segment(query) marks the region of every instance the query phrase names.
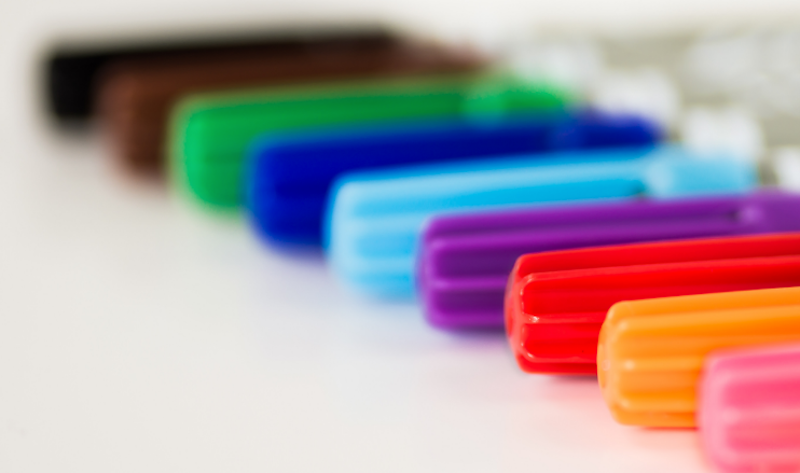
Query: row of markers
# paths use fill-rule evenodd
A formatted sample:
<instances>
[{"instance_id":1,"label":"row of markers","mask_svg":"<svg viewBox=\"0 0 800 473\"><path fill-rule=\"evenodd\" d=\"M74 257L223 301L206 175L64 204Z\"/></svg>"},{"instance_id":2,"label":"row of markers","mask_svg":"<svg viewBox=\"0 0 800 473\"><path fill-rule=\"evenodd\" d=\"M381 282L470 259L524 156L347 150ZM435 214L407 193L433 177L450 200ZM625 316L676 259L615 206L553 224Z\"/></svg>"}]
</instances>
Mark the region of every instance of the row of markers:
<instances>
[{"instance_id":1,"label":"row of markers","mask_svg":"<svg viewBox=\"0 0 800 473\"><path fill-rule=\"evenodd\" d=\"M431 325L447 330L503 329L521 369L535 374L596 374L614 418L625 424L655 427L699 427L709 459L723 471L771 471L800 469L800 195L759 188L755 164L734 156L699 154L663 142L663 130L641 118L592 113L556 84L538 82L491 70L477 57L442 46L410 42L382 32L350 31L298 37L258 38L220 45L175 45L156 51L137 50L59 53L50 61L49 78L52 110L62 121L87 117L95 106L125 166L139 174L169 175L173 183L211 208L246 209L255 230L272 244L323 247L335 273L344 283L376 298L418 298Z\"/></svg>"}]
</instances>

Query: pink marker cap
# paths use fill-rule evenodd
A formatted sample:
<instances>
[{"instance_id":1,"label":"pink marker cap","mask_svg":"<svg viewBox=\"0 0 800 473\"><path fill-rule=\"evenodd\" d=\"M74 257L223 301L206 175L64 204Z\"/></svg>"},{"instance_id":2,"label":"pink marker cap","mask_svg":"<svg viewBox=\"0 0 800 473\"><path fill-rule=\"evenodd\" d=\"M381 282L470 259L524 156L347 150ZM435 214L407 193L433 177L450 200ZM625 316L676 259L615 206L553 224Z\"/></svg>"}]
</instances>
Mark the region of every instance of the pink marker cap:
<instances>
[{"instance_id":1,"label":"pink marker cap","mask_svg":"<svg viewBox=\"0 0 800 473\"><path fill-rule=\"evenodd\" d=\"M726 351L714 353L707 358L700 387L697 420L704 449L708 458L722 472L779 472L800 471L800 344L739 351Z\"/></svg>"}]
</instances>

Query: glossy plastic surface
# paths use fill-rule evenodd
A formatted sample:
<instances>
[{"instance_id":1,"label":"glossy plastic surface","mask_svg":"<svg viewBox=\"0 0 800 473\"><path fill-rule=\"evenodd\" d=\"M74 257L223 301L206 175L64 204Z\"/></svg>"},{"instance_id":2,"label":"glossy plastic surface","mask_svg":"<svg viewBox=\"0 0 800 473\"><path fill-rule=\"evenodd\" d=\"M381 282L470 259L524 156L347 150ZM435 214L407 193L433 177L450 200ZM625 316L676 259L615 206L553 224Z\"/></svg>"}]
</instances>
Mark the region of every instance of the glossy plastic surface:
<instances>
[{"instance_id":1,"label":"glossy plastic surface","mask_svg":"<svg viewBox=\"0 0 800 473\"><path fill-rule=\"evenodd\" d=\"M800 231L800 195L773 191L763 191L743 196L706 197L673 201L644 201L580 205L557 209L534 209L435 217L426 228L421 243L418 277L421 299L426 317L435 326L450 329L503 327L503 296L510 272L519 256L529 253L596 246L680 239L793 231Z\"/></svg>"},{"instance_id":2,"label":"glossy plastic surface","mask_svg":"<svg viewBox=\"0 0 800 473\"><path fill-rule=\"evenodd\" d=\"M568 374L573 373L593 374L597 372L597 346L600 329L610 307L621 301L696 294L793 286L800 285L800 233L718 238L568 250L526 255L518 260L511 274L505 302L506 329L514 355L523 370L532 373Z\"/></svg>"},{"instance_id":3,"label":"glossy plastic surface","mask_svg":"<svg viewBox=\"0 0 800 473\"><path fill-rule=\"evenodd\" d=\"M800 288L793 287L779 290L725 292L700 295L631 301L615 304L611 309L601 331L598 351L599 381L607 404L616 420L624 424L653 427L694 427L696 422L697 388L705 357L711 352L721 349L800 341ZM720 272L730 272L730 268L720 268ZM743 270L749 264L741 264Z\"/></svg>"},{"instance_id":4,"label":"glossy plastic surface","mask_svg":"<svg viewBox=\"0 0 800 473\"><path fill-rule=\"evenodd\" d=\"M555 153L548 159L523 157L489 159L462 164L408 167L342 176L332 193L327 247L334 270L341 279L365 293L382 296L407 298L414 295L419 241L425 222L438 214L450 212L469 212L525 205L550 205L599 199L631 199L646 195L659 198L721 193L740 193L752 190L756 181L752 164L728 158L707 156L702 159L680 148L664 147L653 150L625 150Z\"/></svg>"},{"instance_id":5,"label":"glossy plastic surface","mask_svg":"<svg viewBox=\"0 0 800 473\"><path fill-rule=\"evenodd\" d=\"M715 352L706 357L700 384L697 419L703 447L707 457L720 472L731 473L782 471L800 471L800 343L775 347ZM800 313L800 289L792 289L793 303Z\"/></svg>"},{"instance_id":6,"label":"glossy plastic surface","mask_svg":"<svg viewBox=\"0 0 800 473\"><path fill-rule=\"evenodd\" d=\"M654 124L635 117L615 116L584 112L573 114L525 115L499 120L495 117L438 120L421 123L389 126L356 126L331 131L297 133L286 136L270 136L258 142L251 151L247 190L247 205L258 232L271 240L284 243L320 245L322 238L322 223L326 199L333 181L339 175L347 171L381 168L398 165L431 162L442 162L521 153L541 153L558 150L652 145L660 139L662 133Z\"/></svg>"},{"instance_id":7,"label":"glossy plastic surface","mask_svg":"<svg viewBox=\"0 0 800 473\"><path fill-rule=\"evenodd\" d=\"M480 74L421 78L409 78L321 84L315 86L274 88L255 91L201 95L185 101L173 113L171 145L173 171L177 179L184 180L191 192L207 203L219 206L237 207L244 201L243 170L247 148L256 137L271 132L356 123L373 123L485 113L499 114L529 110L561 110L567 98L558 88L539 83L532 84L506 76Z\"/></svg>"}]
</instances>

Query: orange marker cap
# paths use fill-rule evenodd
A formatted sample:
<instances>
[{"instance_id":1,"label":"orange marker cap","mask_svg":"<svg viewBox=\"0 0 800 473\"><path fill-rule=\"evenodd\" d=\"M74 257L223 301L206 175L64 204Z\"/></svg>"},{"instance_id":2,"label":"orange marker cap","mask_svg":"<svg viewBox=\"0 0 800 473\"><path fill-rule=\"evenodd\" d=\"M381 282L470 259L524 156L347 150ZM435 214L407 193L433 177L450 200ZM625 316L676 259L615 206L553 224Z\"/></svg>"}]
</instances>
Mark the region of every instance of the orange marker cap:
<instances>
[{"instance_id":1,"label":"orange marker cap","mask_svg":"<svg viewBox=\"0 0 800 473\"><path fill-rule=\"evenodd\" d=\"M653 427L695 427L696 391L705 356L710 352L718 349L800 341L800 287L783 288L684 296L621 302L612 306L601 328L597 359L599 378L604 397L614 417L623 424Z\"/></svg>"}]
</instances>

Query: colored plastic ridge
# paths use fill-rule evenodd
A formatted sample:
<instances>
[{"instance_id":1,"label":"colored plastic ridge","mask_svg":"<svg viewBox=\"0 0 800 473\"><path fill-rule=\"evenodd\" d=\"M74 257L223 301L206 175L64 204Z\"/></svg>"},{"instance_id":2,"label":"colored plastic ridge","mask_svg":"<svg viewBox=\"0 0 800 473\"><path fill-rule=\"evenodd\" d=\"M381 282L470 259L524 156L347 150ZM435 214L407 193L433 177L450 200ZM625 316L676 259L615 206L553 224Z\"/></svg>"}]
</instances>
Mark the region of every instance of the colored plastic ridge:
<instances>
[{"instance_id":1,"label":"colored plastic ridge","mask_svg":"<svg viewBox=\"0 0 800 473\"><path fill-rule=\"evenodd\" d=\"M800 343L775 347L715 352L706 358L700 385L697 420L705 453L718 470L727 473L781 471L800 471ZM800 312L800 288L786 290L787 307L794 307L795 312Z\"/></svg>"},{"instance_id":2,"label":"colored plastic ridge","mask_svg":"<svg viewBox=\"0 0 800 473\"><path fill-rule=\"evenodd\" d=\"M743 291L620 302L612 307L601 331L598 351L599 381L606 402L616 420L624 424L653 427L692 427L696 424L697 389L705 357L714 350L800 341L800 288L794 287L778 290ZM769 441L765 436L760 441Z\"/></svg>"},{"instance_id":3,"label":"colored plastic ridge","mask_svg":"<svg viewBox=\"0 0 800 473\"><path fill-rule=\"evenodd\" d=\"M179 37L172 35L155 38L151 35L127 42L109 41L81 44L59 43L49 54L45 61L44 68L47 106L54 117L61 122L85 121L92 117L101 81L109 66L119 61L147 59L168 63L185 56L223 55L242 50L257 50L261 48L271 48L277 43L297 43L328 42L332 46L360 44L385 44L395 42L396 38L384 29L361 25L346 27L299 28L279 31L268 28L246 31L239 28L235 31L211 35L207 32Z\"/></svg>"},{"instance_id":4,"label":"colored plastic ridge","mask_svg":"<svg viewBox=\"0 0 800 473\"><path fill-rule=\"evenodd\" d=\"M365 40L361 38L312 37L280 38L257 47L251 46L199 53L174 54L167 60L162 57L147 57L118 61L108 67L100 86L100 113L105 126L111 133L112 142L124 167L140 174L161 174L165 163L164 150L166 138L168 115L174 105L184 94L288 84L348 78L387 77L424 73L463 72L476 69L480 62L458 51L436 46L406 42L390 38Z\"/></svg>"},{"instance_id":5,"label":"colored plastic ridge","mask_svg":"<svg viewBox=\"0 0 800 473\"><path fill-rule=\"evenodd\" d=\"M631 199L646 195L658 198L720 193L734 194L749 191L755 184L755 173L751 164L723 157L694 158L693 154L679 148L665 147L652 150L624 150L553 153L548 160L541 157L496 158L461 164L409 167L367 173L344 175L332 191L328 250L333 269L342 280L366 293L381 296L407 298L414 295L419 242L425 222L440 213L472 212L524 205L550 205L601 199Z\"/></svg>"},{"instance_id":6,"label":"colored plastic ridge","mask_svg":"<svg viewBox=\"0 0 800 473\"><path fill-rule=\"evenodd\" d=\"M426 227L421 243L418 279L424 312L431 325L447 329L484 328L502 328L504 294L510 272L517 258L523 254L597 246L693 238L795 231L800 231L800 195L780 192L763 191L744 196L706 197L673 201L644 201L580 205L556 209L530 209L436 217Z\"/></svg>"},{"instance_id":7,"label":"colored plastic ridge","mask_svg":"<svg viewBox=\"0 0 800 473\"><path fill-rule=\"evenodd\" d=\"M506 295L506 329L513 352L521 368L532 373L571 374L593 374L597 372L596 362L598 337L601 326L610 307L619 301L800 285L800 233L704 239L569 250L526 255L520 258L514 268Z\"/></svg>"},{"instance_id":8,"label":"colored plastic ridge","mask_svg":"<svg viewBox=\"0 0 800 473\"><path fill-rule=\"evenodd\" d=\"M173 117L172 150L174 171L179 179L185 178L190 190L203 201L218 206L236 207L244 201L244 165L247 148L256 137L267 133L325 126L466 115L485 113L500 114L534 110L561 110L567 98L559 89L545 84L532 84L506 76L484 74L428 78L409 78L364 82L351 82L313 86L280 88L236 93L201 95L186 101L177 107Z\"/></svg>"},{"instance_id":9,"label":"colored plastic ridge","mask_svg":"<svg viewBox=\"0 0 800 473\"><path fill-rule=\"evenodd\" d=\"M580 114L529 115L503 119L474 120L452 119L429 121L424 123L387 126L357 126L335 131L297 133L286 136L271 136L257 143L252 150L248 175L247 204L257 229L269 239L284 243L321 245L323 217L326 199L333 181L339 175L347 171L382 168L396 165L460 160L502 155L543 152L557 150L653 145L663 134L655 125L636 117L611 116L585 112Z\"/></svg>"}]
</instances>

